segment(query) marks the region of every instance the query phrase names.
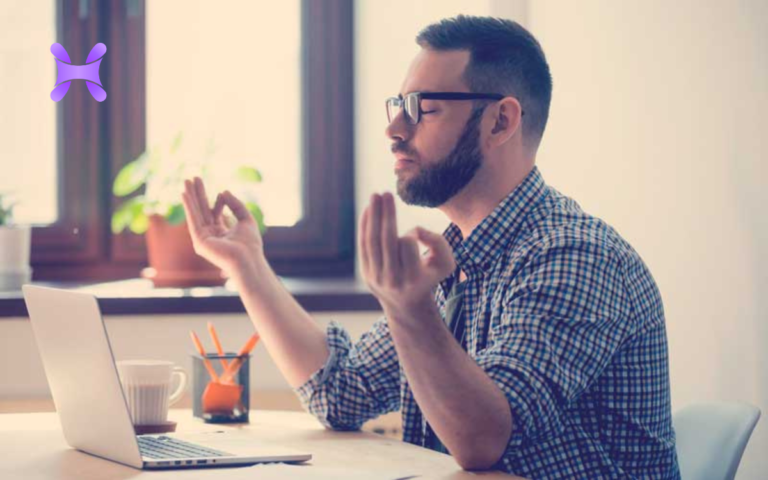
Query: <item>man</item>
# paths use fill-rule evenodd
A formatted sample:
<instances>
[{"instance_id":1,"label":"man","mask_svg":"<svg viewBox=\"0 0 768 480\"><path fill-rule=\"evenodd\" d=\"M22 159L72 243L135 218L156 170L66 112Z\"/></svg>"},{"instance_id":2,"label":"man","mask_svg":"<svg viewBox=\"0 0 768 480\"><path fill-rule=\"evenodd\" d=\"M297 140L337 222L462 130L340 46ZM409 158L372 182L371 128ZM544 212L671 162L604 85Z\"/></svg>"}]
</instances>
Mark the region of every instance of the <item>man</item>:
<instances>
[{"instance_id":1,"label":"man","mask_svg":"<svg viewBox=\"0 0 768 480\"><path fill-rule=\"evenodd\" d=\"M534 162L547 120L551 94L550 72L539 43L518 24L505 20L461 16L426 27L416 38L422 49L411 65L399 96L386 101L390 124L387 129L396 161L397 193L408 204L439 208L452 221L442 236L419 228L399 238L392 194L373 195L360 220L359 249L363 275L386 314L354 346L345 330L333 321L324 333L287 293L267 265L257 227L239 200L228 191L218 196L211 210L201 180L188 181L184 199L196 251L229 273L239 289L248 312L273 358L309 411L330 429L358 429L366 420L401 408L405 441L451 454L464 469L496 468L530 478L679 478L671 418L667 347L663 306L654 280L638 254L609 225L583 212L577 203L545 184ZM231 209L239 222L231 227L221 218L224 205ZM419 255L418 242L430 248L425 256Z\"/></svg>"}]
</instances>

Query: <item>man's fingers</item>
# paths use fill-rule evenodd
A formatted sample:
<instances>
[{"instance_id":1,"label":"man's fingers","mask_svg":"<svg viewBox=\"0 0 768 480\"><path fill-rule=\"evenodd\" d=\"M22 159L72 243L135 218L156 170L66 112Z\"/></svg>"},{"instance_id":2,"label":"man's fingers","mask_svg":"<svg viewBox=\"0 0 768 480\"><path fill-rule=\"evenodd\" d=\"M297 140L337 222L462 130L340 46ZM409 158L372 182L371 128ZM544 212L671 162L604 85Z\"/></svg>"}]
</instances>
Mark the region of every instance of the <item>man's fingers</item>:
<instances>
[{"instance_id":1,"label":"man's fingers","mask_svg":"<svg viewBox=\"0 0 768 480\"><path fill-rule=\"evenodd\" d=\"M222 201L227 206L228 206L235 216L238 221L245 222L255 221L250 214L246 206L228 190L227 190L221 194Z\"/></svg>"},{"instance_id":2,"label":"man's fingers","mask_svg":"<svg viewBox=\"0 0 768 480\"><path fill-rule=\"evenodd\" d=\"M364 276L367 276L369 268L369 256L366 243L366 233L367 229L369 208L367 206L364 210L360 220L358 235L358 246L360 253L360 257L361 265Z\"/></svg>"},{"instance_id":3,"label":"man's fingers","mask_svg":"<svg viewBox=\"0 0 768 480\"><path fill-rule=\"evenodd\" d=\"M415 233L418 240L428 246L433 253L438 253L442 255L447 253L451 254L450 246L442 235L430 231L420 227L415 227Z\"/></svg>"},{"instance_id":4,"label":"man's fingers","mask_svg":"<svg viewBox=\"0 0 768 480\"><path fill-rule=\"evenodd\" d=\"M231 228L235 223L224 214L224 206L229 207L237 220L245 222L254 221L245 204L236 197L228 190L217 195L214 206L210 208L202 179L196 177L192 180L185 180L185 191L183 196L185 211L190 223L190 231L194 226L198 233L203 226L211 226L218 225L225 228Z\"/></svg>"},{"instance_id":5,"label":"man's fingers","mask_svg":"<svg viewBox=\"0 0 768 480\"><path fill-rule=\"evenodd\" d=\"M399 245L397 232L396 215L394 200L393 195L388 192L382 195L382 221L381 234L382 256L382 268L384 273L395 277L394 280L397 280L400 268Z\"/></svg>"},{"instance_id":6,"label":"man's fingers","mask_svg":"<svg viewBox=\"0 0 768 480\"><path fill-rule=\"evenodd\" d=\"M417 227L416 232L418 240L429 247L430 251L427 257L427 263L438 269L441 275L444 273L446 275L450 274L454 267L455 261L453 257L453 253L449 244L442 235Z\"/></svg>"},{"instance_id":7,"label":"man's fingers","mask_svg":"<svg viewBox=\"0 0 768 480\"><path fill-rule=\"evenodd\" d=\"M382 266L381 227L382 208L381 203L381 199L377 194L373 194L371 198L370 211L370 216L368 226L368 232L366 240L368 247L370 266L373 274L377 274L381 272Z\"/></svg>"},{"instance_id":8,"label":"man's fingers","mask_svg":"<svg viewBox=\"0 0 768 480\"><path fill-rule=\"evenodd\" d=\"M195 244L200 239L199 226L194 209L193 204L194 202L186 190L182 195L182 203L187 219L187 224L191 239L192 239Z\"/></svg>"},{"instance_id":9,"label":"man's fingers","mask_svg":"<svg viewBox=\"0 0 768 480\"><path fill-rule=\"evenodd\" d=\"M218 194L214 203L214 206L212 210L212 214L214 219L218 218L221 214L223 210L224 206L224 203L221 194Z\"/></svg>"},{"instance_id":10,"label":"man's fingers","mask_svg":"<svg viewBox=\"0 0 768 480\"><path fill-rule=\"evenodd\" d=\"M203 181L200 177L194 177L194 185L196 193L196 199L198 203L199 210L205 225L212 225L214 222L211 210Z\"/></svg>"},{"instance_id":11,"label":"man's fingers","mask_svg":"<svg viewBox=\"0 0 768 480\"><path fill-rule=\"evenodd\" d=\"M222 197L222 193L219 193L216 198L212 211L212 215L215 223L222 228L226 230L231 227L229 220L224 214L223 216L223 211L225 204Z\"/></svg>"},{"instance_id":12,"label":"man's fingers","mask_svg":"<svg viewBox=\"0 0 768 480\"><path fill-rule=\"evenodd\" d=\"M187 210L184 211L187 213L188 223L198 226L203 222L198 211L198 205L195 199L196 195L193 182L190 180L185 180L185 191L183 197Z\"/></svg>"},{"instance_id":13,"label":"man's fingers","mask_svg":"<svg viewBox=\"0 0 768 480\"><path fill-rule=\"evenodd\" d=\"M416 279L421 263L418 242L413 236L405 236L399 240L400 244L399 252L400 256L400 263L404 278L411 279Z\"/></svg>"}]
</instances>

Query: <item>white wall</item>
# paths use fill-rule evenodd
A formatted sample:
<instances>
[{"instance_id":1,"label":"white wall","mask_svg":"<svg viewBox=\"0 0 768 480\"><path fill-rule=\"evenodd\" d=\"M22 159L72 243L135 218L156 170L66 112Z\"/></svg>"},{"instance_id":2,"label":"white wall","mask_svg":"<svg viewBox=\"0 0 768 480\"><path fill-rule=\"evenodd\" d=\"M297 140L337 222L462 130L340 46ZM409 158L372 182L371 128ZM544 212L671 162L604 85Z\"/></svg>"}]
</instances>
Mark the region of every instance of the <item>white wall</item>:
<instances>
[{"instance_id":1,"label":"white wall","mask_svg":"<svg viewBox=\"0 0 768 480\"><path fill-rule=\"evenodd\" d=\"M105 319L108 333L116 360L144 358L161 359L175 362L190 371L192 365L190 354L196 352L189 336L189 330L194 330L209 349L213 348L206 329L207 321L213 321L224 349L228 351L237 351L253 332L252 324L245 314L226 314L220 315L202 314L196 315L137 316L109 316ZM0 367L0 401L30 398L35 399L51 397L30 325L27 319L0 319L0 348L2 363ZM290 388L269 356L263 345L257 345L251 360L251 384L253 390L286 390ZM313 315L324 326L332 319L342 323L354 340L371 327L380 314L373 312L339 312Z\"/></svg>"},{"instance_id":2,"label":"white wall","mask_svg":"<svg viewBox=\"0 0 768 480\"><path fill-rule=\"evenodd\" d=\"M669 336L673 406L714 399L749 401L768 413L768 217L760 205L768 205L768 145L765 134L765 118L768 106L768 3L760 1L718 2L676 1L617 2L609 0L573 2L538 0L529 4L529 26L543 45L555 81L550 123L537 161L547 181L580 202L584 209L607 220L636 248L652 270L664 298ZM768 420L763 418L747 451L739 478L764 478L768 472Z\"/></svg>"}]
</instances>

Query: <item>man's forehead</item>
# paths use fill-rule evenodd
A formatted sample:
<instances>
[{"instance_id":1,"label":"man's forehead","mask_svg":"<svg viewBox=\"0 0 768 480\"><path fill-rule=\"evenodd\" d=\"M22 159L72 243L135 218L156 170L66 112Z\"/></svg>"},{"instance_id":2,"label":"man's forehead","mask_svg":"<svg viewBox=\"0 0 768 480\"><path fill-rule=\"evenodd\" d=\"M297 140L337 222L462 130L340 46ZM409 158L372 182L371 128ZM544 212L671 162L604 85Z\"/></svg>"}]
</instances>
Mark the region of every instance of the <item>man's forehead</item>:
<instances>
[{"instance_id":1,"label":"man's forehead","mask_svg":"<svg viewBox=\"0 0 768 480\"><path fill-rule=\"evenodd\" d=\"M439 51L427 48L423 48L412 61L400 90L401 95L412 92L447 91L469 91L463 79L463 74L470 57L469 50L461 50Z\"/></svg>"}]
</instances>

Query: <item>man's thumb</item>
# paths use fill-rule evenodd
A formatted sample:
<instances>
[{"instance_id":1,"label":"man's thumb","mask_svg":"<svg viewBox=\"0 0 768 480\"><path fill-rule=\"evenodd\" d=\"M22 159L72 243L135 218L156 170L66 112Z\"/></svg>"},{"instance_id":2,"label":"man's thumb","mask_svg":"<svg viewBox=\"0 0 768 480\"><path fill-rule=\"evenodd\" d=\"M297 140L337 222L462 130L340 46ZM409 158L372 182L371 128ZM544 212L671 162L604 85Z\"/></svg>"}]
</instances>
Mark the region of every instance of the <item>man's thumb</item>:
<instances>
[{"instance_id":1,"label":"man's thumb","mask_svg":"<svg viewBox=\"0 0 768 480\"><path fill-rule=\"evenodd\" d=\"M450 246L445 238L440 234L436 233L417 227L415 232L418 240L428 246L430 251L427 255L427 263L437 270L440 278L443 278L451 273L455 267L455 261Z\"/></svg>"},{"instance_id":2,"label":"man's thumb","mask_svg":"<svg viewBox=\"0 0 768 480\"><path fill-rule=\"evenodd\" d=\"M424 243L430 245L435 245L442 237L442 236L421 227L415 227L415 232L418 239Z\"/></svg>"},{"instance_id":3,"label":"man's thumb","mask_svg":"<svg viewBox=\"0 0 768 480\"><path fill-rule=\"evenodd\" d=\"M450 255L450 248L446 241L442 235L425 229L421 227L416 227L415 233L418 240L429 247L429 249L439 256Z\"/></svg>"}]
</instances>

